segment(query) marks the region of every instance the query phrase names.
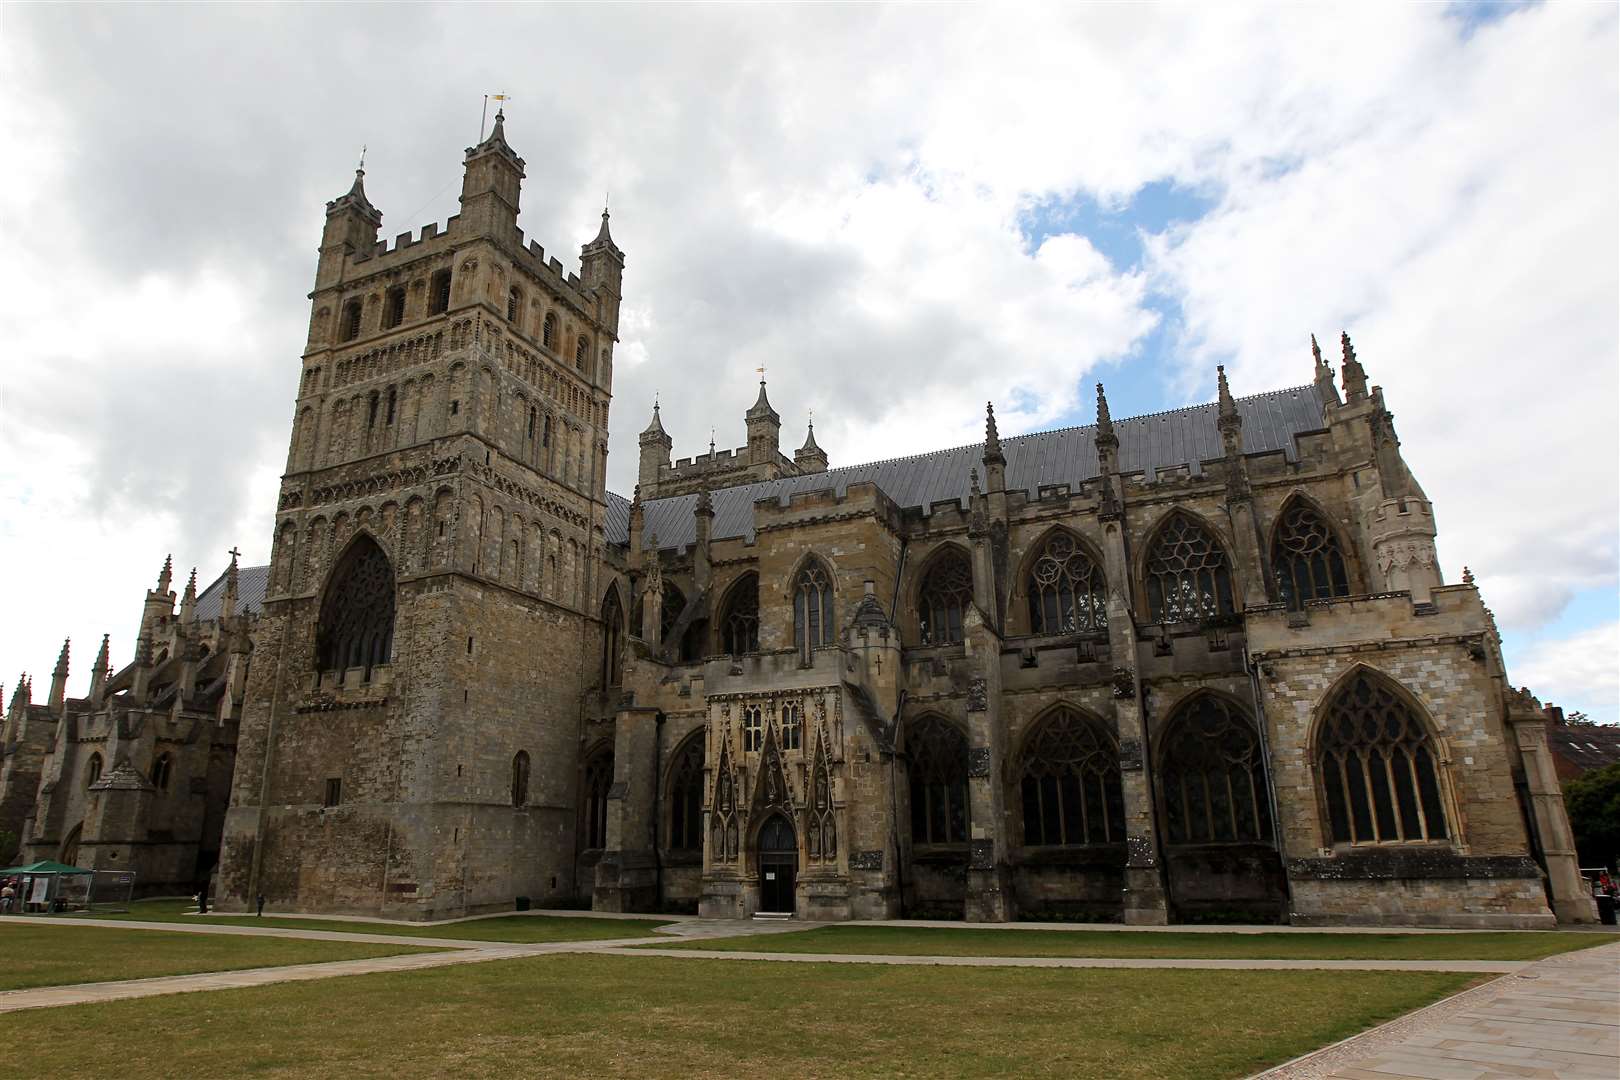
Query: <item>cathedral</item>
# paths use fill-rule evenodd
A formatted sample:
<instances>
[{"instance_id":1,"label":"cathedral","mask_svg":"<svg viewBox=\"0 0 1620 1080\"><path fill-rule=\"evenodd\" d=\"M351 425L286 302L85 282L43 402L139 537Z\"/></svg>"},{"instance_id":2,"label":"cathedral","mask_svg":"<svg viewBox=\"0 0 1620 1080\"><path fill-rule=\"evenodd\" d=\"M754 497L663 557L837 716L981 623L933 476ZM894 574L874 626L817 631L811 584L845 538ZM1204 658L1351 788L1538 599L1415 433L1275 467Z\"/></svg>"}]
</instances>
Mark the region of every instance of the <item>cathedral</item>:
<instances>
[{"instance_id":1,"label":"cathedral","mask_svg":"<svg viewBox=\"0 0 1620 1080\"><path fill-rule=\"evenodd\" d=\"M1095 424L1002 439L988 406L983 443L835 469L812 432L789 454L764 381L746 415L747 445L677 459L656 407L639 438L638 485L628 500L607 490L606 452L625 257L603 220L572 273L517 227L524 167L498 115L491 135L466 152L459 215L386 242L362 180L327 205L269 566L237 567L176 603L167 565L146 602L133 661L114 674L104 641L87 699L66 698L67 647L42 706L20 682L6 716L0 818L27 856L136 871L146 892L212 875L219 905L435 919L532 906L836 920L910 917L1536 928L1592 920L1546 738L1547 711L1507 678L1495 624L1470 576L1445 584L1435 555L1436 512L1404 461L1386 401L1343 336L1336 371L1313 341L1302 385L1237 397L1221 371L1214 403L1115 420L1098 385Z\"/></svg>"}]
</instances>

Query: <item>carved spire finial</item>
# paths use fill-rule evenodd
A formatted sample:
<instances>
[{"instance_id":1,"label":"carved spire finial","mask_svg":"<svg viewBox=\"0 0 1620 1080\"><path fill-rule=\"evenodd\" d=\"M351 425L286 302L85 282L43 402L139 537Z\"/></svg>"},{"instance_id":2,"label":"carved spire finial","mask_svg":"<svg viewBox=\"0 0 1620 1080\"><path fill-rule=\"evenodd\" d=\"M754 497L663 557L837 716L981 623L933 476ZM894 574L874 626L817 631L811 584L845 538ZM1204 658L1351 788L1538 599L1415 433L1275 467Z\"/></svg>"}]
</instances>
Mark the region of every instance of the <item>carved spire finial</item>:
<instances>
[{"instance_id":1,"label":"carved spire finial","mask_svg":"<svg viewBox=\"0 0 1620 1080\"><path fill-rule=\"evenodd\" d=\"M167 555L158 578L157 592L164 593L169 592L172 581L172 555Z\"/></svg>"},{"instance_id":2,"label":"carved spire finial","mask_svg":"<svg viewBox=\"0 0 1620 1080\"><path fill-rule=\"evenodd\" d=\"M1355 402L1367 397L1367 379L1365 371L1357 359L1355 351L1347 332L1341 332L1342 357L1341 372L1347 402Z\"/></svg>"},{"instance_id":3,"label":"carved spire finial","mask_svg":"<svg viewBox=\"0 0 1620 1080\"><path fill-rule=\"evenodd\" d=\"M985 461L1002 458L1002 450L992 402L987 401L986 412Z\"/></svg>"},{"instance_id":4,"label":"carved spire finial","mask_svg":"<svg viewBox=\"0 0 1620 1080\"><path fill-rule=\"evenodd\" d=\"M53 674L64 678L69 673L70 649L70 638L64 640Z\"/></svg>"}]
</instances>

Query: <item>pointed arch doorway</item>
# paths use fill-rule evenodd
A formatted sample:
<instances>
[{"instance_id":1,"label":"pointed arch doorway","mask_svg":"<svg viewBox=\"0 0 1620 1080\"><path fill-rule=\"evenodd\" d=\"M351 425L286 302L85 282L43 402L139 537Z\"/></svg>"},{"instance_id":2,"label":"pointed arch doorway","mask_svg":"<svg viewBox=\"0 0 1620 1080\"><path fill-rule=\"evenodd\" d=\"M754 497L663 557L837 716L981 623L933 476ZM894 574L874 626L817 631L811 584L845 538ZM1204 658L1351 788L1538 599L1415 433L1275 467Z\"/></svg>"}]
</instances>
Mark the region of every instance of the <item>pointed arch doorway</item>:
<instances>
[{"instance_id":1,"label":"pointed arch doorway","mask_svg":"<svg viewBox=\"0 0 1620 1080\"><path fill-rule=\"evenodd\" d=\"M797 839L792 825L786 817L779 813L772 816L761 828L758 841L758 861L760 877L760 892L759 911L767 913L792 914L796 908L796 876L798 861Z\"/></svg>"}]
</instances>

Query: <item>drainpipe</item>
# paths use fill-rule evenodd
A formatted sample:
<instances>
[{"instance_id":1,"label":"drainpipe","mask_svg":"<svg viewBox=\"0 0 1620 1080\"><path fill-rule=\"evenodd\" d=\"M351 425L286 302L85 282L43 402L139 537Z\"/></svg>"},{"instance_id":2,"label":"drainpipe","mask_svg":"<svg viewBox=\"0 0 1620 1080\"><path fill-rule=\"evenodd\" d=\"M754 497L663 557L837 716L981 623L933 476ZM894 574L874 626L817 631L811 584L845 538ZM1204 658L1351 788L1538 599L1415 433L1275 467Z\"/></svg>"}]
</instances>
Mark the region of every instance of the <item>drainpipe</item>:
<instances>
[{"instance_id":1,"label":"drainpipe","mask_svg":"<svg viewBox=\"0 0 1620 1080\"><path fill-rule=\"evenodd\" d=\"M1244 665L1249 677L1263 762L1265 767L1267 800L1272 824L1273 840L1281 866L1287 904L1291 918L1293 902L1292 883L1287 871L1286 858L1275 790L1266 716L1260 690L1258 666L1254 663L1245 642Z\"/></svg>"}]
</instances>

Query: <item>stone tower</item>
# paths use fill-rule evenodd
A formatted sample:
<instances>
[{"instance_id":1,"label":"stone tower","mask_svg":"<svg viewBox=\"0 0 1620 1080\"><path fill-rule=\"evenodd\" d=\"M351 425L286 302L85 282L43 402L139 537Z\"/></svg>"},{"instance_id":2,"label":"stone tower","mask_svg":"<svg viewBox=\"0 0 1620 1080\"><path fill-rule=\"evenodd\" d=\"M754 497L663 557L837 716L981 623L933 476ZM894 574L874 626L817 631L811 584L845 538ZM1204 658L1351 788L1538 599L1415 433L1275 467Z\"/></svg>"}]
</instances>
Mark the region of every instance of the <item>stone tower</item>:
<instances>
[{"instance_id":1,"label":"stone tower","mask_svg":"<svg viewBox=\"0 0 1620 1080\"><path fill-rule=\"evenodd\" d=\"M600 668L599 581L604 536L607 429L624 257L609 233L607 211L575 274L524 237L517 223L525 162L508 144L500 113L488 138L466 151L460 213L441 231L433 224L379 243L380 212L368 201L360 169L349 192L327 204L285 475L281 483L269 577L244 704L241 741L221 866L221 904L246 909L262 894L269 905L427 918L506 908L519 896L541 903L573 895L578 747L583 701Z\"/></svg>"}]
</instances>

